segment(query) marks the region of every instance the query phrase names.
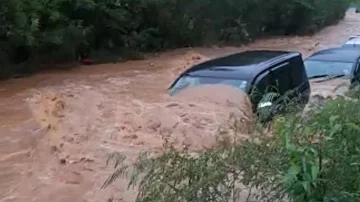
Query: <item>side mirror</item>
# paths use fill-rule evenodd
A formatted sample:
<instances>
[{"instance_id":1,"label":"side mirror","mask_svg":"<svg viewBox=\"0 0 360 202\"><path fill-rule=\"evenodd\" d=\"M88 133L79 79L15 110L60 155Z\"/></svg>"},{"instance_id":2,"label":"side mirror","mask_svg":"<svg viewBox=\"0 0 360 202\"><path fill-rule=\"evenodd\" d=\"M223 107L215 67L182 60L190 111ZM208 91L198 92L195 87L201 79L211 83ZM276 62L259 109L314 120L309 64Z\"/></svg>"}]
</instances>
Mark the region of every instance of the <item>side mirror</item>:
<instances>
[{"instance_id":1,"label":"side mirror","mask_svg":"<svg viewBox=\"0 0 360 202\"><path fill-rule=\"evenodd\" d=\"M267 102L261 102L259 103L257 108L258 110L263 108L270 107L274 104L273 103L269 101L265 101Z\"/></svg>"}]
</instances>

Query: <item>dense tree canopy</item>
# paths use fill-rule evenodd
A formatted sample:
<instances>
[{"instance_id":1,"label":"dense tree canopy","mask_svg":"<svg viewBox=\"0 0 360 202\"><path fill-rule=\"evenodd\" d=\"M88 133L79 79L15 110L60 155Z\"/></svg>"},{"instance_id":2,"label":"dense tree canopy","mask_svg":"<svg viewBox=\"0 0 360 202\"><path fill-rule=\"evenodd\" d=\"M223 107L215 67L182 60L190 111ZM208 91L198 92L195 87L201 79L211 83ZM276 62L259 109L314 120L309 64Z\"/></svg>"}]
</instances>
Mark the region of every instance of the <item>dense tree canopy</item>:
<instances>
[{"instance_id":1,"label":"dense tree canopy","mask_svg":"<svg viewBox=\"0 0 360 202\"><path fill-rule=\"evenodd\" d=\"M98 50L113 50L129 49L143 51L158 50L193 45L200 45L223 41L234 43L243 43L265 34L280 34L311 33L322 27L335 22L342 18L351 0L225 0L109 0L0 0L0 33L1 75L5 76L14 72L25 71L27 67L16 65L33 60L51 59L53 61L67 61L76 58L76 53L85 49Z\"/></svg>"}]
</instances>

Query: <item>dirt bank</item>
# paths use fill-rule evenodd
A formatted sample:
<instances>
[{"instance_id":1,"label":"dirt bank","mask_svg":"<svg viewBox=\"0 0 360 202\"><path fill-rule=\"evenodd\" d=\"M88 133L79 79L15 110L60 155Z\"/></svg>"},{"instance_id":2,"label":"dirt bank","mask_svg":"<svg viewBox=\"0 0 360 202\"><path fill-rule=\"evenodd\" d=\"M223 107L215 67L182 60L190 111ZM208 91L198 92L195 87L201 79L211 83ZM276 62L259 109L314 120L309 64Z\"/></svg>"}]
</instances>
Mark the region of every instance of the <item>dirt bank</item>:
<instances>
[{"instance_id":1,"label":"dirt bank","mask_svg":"<svg viewBox=\"0 0 360 202\"><path fill-rule=\"evenodd\" d=\"M35 201L40 202L59 202L78 201L99 202L122 198L126 201L133 202L136 191L126 190L126 181L118 180L114 185L104 190L99 189L112 170L104 164L108 153L116 151L122 152L132 159L139 151L151 149L161 152L164 137L178 137L171 139L181 146L188 146L195 149L212 144L214 127L208 127L209 133L198 132L217 121L220 125L228 114L219 104L229 110L236 109L246 117L251 117L242 105L230 104L224 100L236 101L241 100L247 103L245 97L239 94L219 96L219 100L206 100L203 105L196 101L198 94L194 92L175 98L167 98L166 89L174 78L183 70L194 64L215 56L247 49L272 49L301 51L305 57L316 50L337 45L343 42L348 36L360 33L360 15L348 14L345 20L334 26L328 27L312 37L285 37L260 40L245 47L202 48L177 50L161 54L157 57L141 61L132 61L120 64L108 64L83 67L67 72L53 72L36 75L30 78L13 80L1 83L0 94L0 127L1 131L0 168L0 201L9 202ZM326 85L312 92L323 92ZM202 117L197 116L201 111ZM178 132L171 133L172 129ZM234 89L228 89L229 93Z\"/></svg>"}]
</instances>

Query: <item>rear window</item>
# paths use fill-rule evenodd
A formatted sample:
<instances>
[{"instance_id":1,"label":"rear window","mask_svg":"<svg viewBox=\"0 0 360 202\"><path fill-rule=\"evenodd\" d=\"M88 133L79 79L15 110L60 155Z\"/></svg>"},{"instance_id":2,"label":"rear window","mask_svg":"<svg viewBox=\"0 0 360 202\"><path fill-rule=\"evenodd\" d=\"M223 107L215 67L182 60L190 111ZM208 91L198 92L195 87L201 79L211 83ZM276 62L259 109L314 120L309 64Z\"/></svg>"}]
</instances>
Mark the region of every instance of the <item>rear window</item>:
<instances>
[{"instance_id":1,"label":"rear window","mask_svg":"<svg viewBox=\"0 0 360 202\"><path fill-rule=\"evenodd\" d=\"M288 91L293 90L303 85L307 80L306 70L305 69L304 64L301 57L295 57L297 58L290 59L290 60L271 69L271 78L272 82L275 86L277 90L280 94L284 94Z\"/></svg>"},{"instance_id":2,"label":"rear window","mask_svg":"<svg viewBox=\"0 0 360 202\"><path fill-rule=\"evenodd\" d=\"M207 77L193 76L185 75L180 78L173 86L170 90L170 95L173 95L179 92L184 89L188 88L195 87L202 85L211 84L219 84L232 86L240 89L245 91L246 88L248 83L246 80L236 79L221 78L213 77Z\"/></svg>"},{"instance_id":3,"label":"rear window","mask_svg":"<svg viewBox=\"0 0 360 202\"><path fill-rule=\"evenodd\" d=\"M284 64L285 65L280 65L280 67L279 68L275 68L275 70L272 70L271 75L272 78L274 82L275 86L280 93L283 94L288 91L291 90L297 86L293 84L293 80L291 78L291 70L290 63Z\"/></svg>"},{"instance_id":4,"label":"rear window","mask_svg":"<svg viewBox=\"0 0 360 202\"><path fill-rule=\"evenodd\" d=\"M307 81L307 76L306 71L303 60L301 57L297 57L290 60L290 62L291 67L290 68L290 77L292 82L292 86L293 88L297 87Z\"/></svg>"}]
</instances>

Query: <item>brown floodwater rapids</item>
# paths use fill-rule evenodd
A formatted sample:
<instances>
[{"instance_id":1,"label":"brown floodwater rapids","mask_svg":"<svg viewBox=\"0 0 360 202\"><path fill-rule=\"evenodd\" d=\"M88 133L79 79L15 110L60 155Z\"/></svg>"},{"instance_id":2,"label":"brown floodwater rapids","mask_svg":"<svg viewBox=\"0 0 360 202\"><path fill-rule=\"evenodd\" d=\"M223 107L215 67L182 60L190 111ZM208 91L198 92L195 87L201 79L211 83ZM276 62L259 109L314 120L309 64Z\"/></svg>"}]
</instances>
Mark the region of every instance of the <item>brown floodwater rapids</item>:
<instances>
[{"instance_id":1,"label":"brown floodwater rapids","mask_svg":"<svg viewBox=\"0 0 360 202\"><path fill-rule=\"evenodd\" d=\"M136 196L136 190L127 190L126 181L120 179L106 189L101 189L101 185L114 169L105 166L106 155L117 150L132 159L142 150L162 151L163 138L161 134L170 134L169 130L178 130L178 137L173 140L179 144L193 144L193 148L201 148L196 142L206 142L206 137L200 136L193 137L185 134L205 128L214 123L212 119L220 110L216 106L215 101L206 108L195 103L188 104L184 101L172 100L166 94L166 90L172 81L180 72L194 64L211 58L238 51L261 49L290 50L302 52L303 58L318 50L341 45L349 36L360 34L360 14L348 13L345 18L336 25L330 26L311 36L274 37L258 40L246 46L238 47L185 48L161 53L154 57L139 61L78 67L71 70L41 73L27 78L13 79L0 83L0 202L7 202L101 202L121 200L132 202ZM332 88L344 81L340 79L313 85L313 93L322 94L333 93ZM190 114L196 111L204 113L204 119ZM186 130L178 127L180 122ZM234 99L244 99L240 97L234 97ZM215 110L213 114L207 111ZM191 128L187 125L197 126Z\"/></svg>"}]
</instances>

